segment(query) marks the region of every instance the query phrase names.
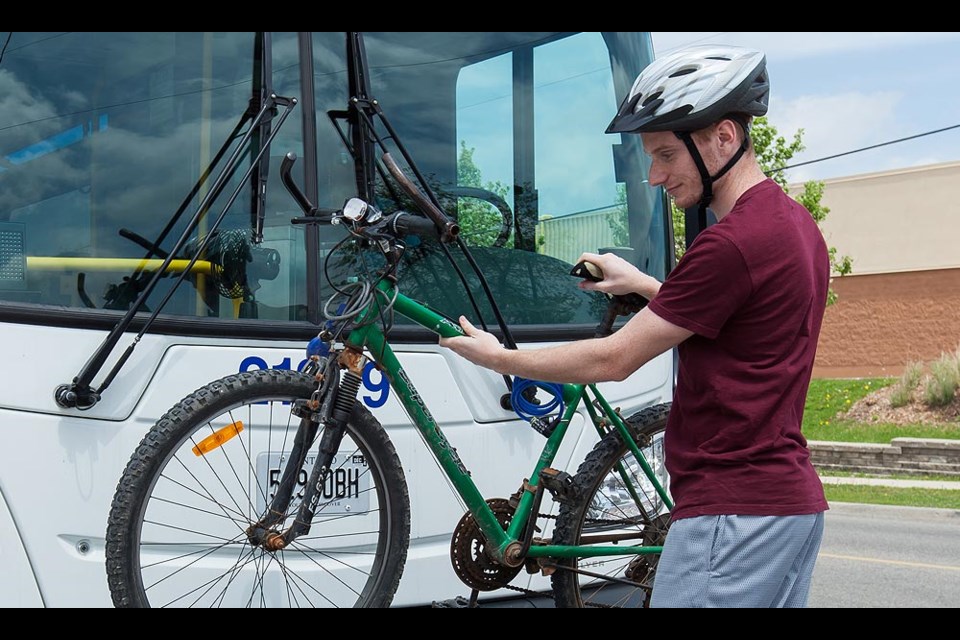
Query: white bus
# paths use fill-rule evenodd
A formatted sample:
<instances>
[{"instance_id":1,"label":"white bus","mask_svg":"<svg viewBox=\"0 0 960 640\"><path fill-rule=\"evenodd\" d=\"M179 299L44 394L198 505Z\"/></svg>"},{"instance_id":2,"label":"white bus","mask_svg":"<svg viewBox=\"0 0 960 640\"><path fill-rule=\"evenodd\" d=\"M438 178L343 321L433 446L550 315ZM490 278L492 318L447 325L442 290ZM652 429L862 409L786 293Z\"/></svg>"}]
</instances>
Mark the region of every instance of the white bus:
<instances>
[{"instance_id":1,"label":"white bus","mask_svg":"<svg viewBox=\"0 0 960 640\"><path fill-rule=\"evenodd\" d=\"M331 292L322 274L322 258L344 234L338 226L291 223L303 214L280 179L279 165L287 152L297 153L296 181L320 211L337 209L352 195L375 201L393 197L360 126L346 108L353 97L375 99L423 176L459 224L519 347L591 337L605 308L600 296L579 291L568 270L581 251L616 250L660 280L673 267L671 216L663 190L649 188L639 137L603 133L636 75L653 56L650 33L454 32L281 33L259 32L6 32L0 36L0 337L5 366L0 374L0 607L110 607L103 553L107 517L120 474L145 432L168 408L195 388L230 373L258 368L299 368L305 346L324 322L324 304ZM390 334L404 366L486 496L508 497L518 489L544 441L500 399L507 390L501 377L474 368L436 345L436 336L398 322ZM407 473L413 512L409 559L394 605L422 605L468 593L451 566L450 535L464 511L379 374L368 370L359 396L391 433ZM445 256L426 249L409 253L419 263L402 284L414 296L453 316L473 313L497 332L497 313L470 277L478 305L473 308ZM622 383L601 385L604 395L625 414L672 398L674 364L666 353ZM555 462L579 463L595 442L586 431ZM255 119L271 95L296 99L286 121L277 110ZM532 574L529 589L547 588L547 578ZM208 242L199 260L189 265L202 241Z\"/></svg>"}]
</instances>

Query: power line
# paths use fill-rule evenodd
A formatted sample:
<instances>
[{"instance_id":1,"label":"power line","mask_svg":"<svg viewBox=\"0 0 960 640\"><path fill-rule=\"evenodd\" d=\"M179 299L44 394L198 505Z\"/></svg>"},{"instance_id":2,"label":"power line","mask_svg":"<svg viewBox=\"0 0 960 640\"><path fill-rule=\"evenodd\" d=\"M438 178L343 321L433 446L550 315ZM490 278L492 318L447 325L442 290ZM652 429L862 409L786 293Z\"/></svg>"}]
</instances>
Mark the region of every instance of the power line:
<instances>
[{"instance_id":1,"label":"power line","mask_svg":"<svg viewBox=\"0 0 960 640\"><path fill-rule=\"evenodd\" d=\"M0 50L0 62L2 62L3 57L8 47L12 37L12 32L8 32L7 38L3 46L2 50Z\"/></svg>"},{"instance_id":2,"label":"power line","mask_svg":"<svg viewBox=\"0 0 960 640\"><path fill-rule=\"evenodd\" d=\"M877 144L813 160L807 161L770 170L766 172L768 174L786 170L832 159L865 151L885 146L910 140L954 129L960 127L960 124L954 125L903 138Z\"/></svg>"}]
</instances>

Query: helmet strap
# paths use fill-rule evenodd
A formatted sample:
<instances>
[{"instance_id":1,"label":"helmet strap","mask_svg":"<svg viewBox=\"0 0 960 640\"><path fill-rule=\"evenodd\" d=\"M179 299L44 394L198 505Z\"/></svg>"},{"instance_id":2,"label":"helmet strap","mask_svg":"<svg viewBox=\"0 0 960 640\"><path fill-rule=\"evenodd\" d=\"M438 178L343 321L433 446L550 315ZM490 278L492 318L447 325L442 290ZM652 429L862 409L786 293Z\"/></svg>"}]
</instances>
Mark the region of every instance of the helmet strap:
<instances>
[{"instance_id":1,"label":"helmet strap","mask_svg":"<svg viewBox=\"0 0 960 640\"><path fill-rule=\"evenodd\" d=\"M699 172L703 186L702 195L699 204L698 213L700 230L706 229L706 210L713 198L713 183L727 173L739 160L748 149L748 128L740 121L736 120L743 128L745 133L743 141L740 147L730 160L714 176L710 176L699 150L693 140L689 131L678 131L674 134L684 143L692 157Z\"/></svg>"},{"instance_id":2,"label":"helmet strap","mask_svg":"<svg viewBox=\"0 0 960 640\"><path fill-rule=\"evenodd\" d=\"M699 172L703 188L698 210L699 228L701 231L706 228L706 210L713 197L713 193L712 186L713 180L710 176L699 150L694 142L690 133L685 131L678 131L674 134L684 143L692 157ZM729 163L717 177L721 175L729 169L731 165Z\"/></svg>"}]
</instances>

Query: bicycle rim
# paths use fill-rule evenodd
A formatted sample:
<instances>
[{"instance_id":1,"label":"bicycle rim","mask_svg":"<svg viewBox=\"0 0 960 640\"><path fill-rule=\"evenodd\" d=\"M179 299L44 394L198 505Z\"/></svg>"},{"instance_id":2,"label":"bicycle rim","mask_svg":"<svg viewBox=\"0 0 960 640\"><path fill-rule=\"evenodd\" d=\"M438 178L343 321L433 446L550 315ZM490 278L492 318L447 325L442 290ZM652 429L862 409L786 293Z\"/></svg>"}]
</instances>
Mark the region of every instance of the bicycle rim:
<instances>
[{"instance_id":1,"label":"bicycle rim","mask_svg":"<svg viewBox=\"0 0 960 640\"><path fill-rule=\"evenodd\" d=\"M118 486L107 535L108 576L115 604L122 606L181 607L317 607L390 606L405 561L409 531L409 501L399 461L382 428L365 408L357 404L327 480L309 532L281 550L269 551L251 543L246 530L260 518L288 458L300 419L290 413L290 400L307 396L314 386L309 377L289 372L263 371L229 377L205 387L177 405L152 428L139 447ZM276 530L289 528L300 500L295 499ZM219 439L223 441L202 455L196 450ZM305 485L309 467L298 475ZM307 456L310 467L316 448Z\"/></svg>"},{"instance_id":2,"label":"bicycle rim","mask_svg":"<svg viewBox=\"0 0 960 640\"><path fill-rule=\"evenodd\" d=\"M561 505L554 536L555 543L563 545L589 544L661 546L668 530L670 513L654 486L645 475L639 462L617 433L613 433L601 440L582 463L574 479L575 499ZM629 556L606 556L559 561L552 583L558 607L618 607L635 608L648 606L659 553ZM642 454L661 484L668 489L669 479L664 465L663 436L669 405L656 405L626 420L634 430Z\"/></svg>"}]
</instances>

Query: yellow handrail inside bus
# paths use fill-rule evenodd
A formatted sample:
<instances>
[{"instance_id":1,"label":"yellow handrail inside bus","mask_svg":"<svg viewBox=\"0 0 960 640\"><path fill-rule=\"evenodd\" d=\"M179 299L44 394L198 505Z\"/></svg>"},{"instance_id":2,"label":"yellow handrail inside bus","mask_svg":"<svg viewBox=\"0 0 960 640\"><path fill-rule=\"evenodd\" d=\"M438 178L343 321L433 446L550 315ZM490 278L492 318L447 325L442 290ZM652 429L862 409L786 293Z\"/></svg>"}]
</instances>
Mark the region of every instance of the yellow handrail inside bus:
<instances>
[{"instance_id":1,"label":"yellow handrail inside bus","mask_svg":"<svg viewBox=\"0 0 960 640\"><path fill-rule=\"evenodd\" d=\"M165 260L159 259L125 258L60 257L26 256L26 267L31 270L72 270L128 272L137 271L157 271L162 265ZM190 270L194 273L211 274L215 267L210 261L197 260ZM185 259L172 260L166 271L174 273L178 273L187 269L190 261Z\"/></svg>"}]
</instances>

